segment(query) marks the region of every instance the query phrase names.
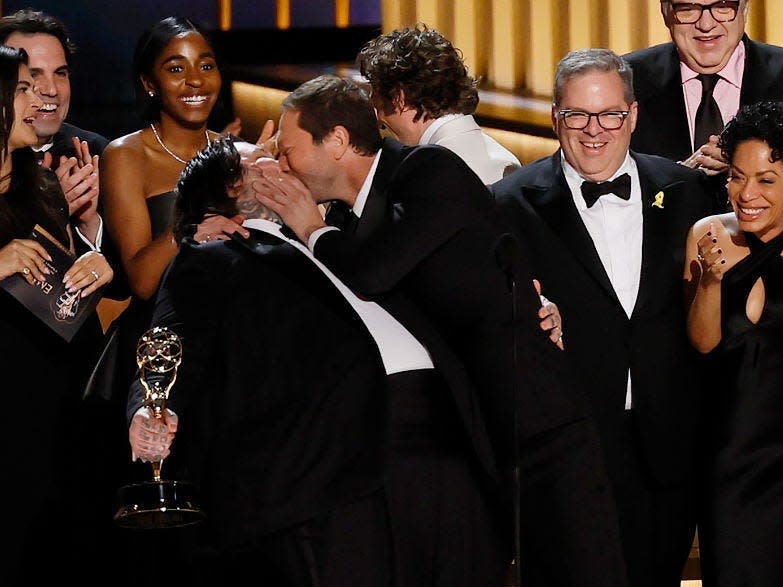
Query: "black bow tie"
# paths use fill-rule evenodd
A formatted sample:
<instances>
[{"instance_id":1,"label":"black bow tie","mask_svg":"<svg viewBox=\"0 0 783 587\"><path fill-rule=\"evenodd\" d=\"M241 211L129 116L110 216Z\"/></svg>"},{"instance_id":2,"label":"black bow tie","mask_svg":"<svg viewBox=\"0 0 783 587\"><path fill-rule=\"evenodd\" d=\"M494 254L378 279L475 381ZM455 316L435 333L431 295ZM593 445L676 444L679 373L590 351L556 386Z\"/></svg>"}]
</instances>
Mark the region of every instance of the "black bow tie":
<instances>
[{"instance_id":1,"label":"black bow tie","mask_svg":"<svg viewBox=\"0 0 783 587\"><path fill-rule=\"evenodd\" d=\"M586 204L588 208L592 207L594 203L598 200L600 196L608 194L613 194L625 200L630 200L631 178L626 172L613 180L599 183L596 182L584 181L581 186L581 191Z\"/></svg>"}]
</instances>

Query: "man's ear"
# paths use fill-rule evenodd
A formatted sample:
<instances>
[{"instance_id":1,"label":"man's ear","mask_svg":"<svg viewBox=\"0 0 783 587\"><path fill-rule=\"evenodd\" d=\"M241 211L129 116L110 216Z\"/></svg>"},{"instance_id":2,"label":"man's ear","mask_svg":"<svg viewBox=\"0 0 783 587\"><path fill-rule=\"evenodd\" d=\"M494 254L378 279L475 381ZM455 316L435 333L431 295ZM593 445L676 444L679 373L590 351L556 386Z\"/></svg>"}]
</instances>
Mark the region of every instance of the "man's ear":
<instances>
[{"instance_id":1,"label":"man's ear","mask_svg":"<svg viewBox=\"0 0 783 587\"><path fill-rule=\"evenodd\" d=\"M351 147L351 135L347 128L341 125L337 125L332 130L326 141L331 152L334 158L340 160Z\"/></svg>"}]
</instances>

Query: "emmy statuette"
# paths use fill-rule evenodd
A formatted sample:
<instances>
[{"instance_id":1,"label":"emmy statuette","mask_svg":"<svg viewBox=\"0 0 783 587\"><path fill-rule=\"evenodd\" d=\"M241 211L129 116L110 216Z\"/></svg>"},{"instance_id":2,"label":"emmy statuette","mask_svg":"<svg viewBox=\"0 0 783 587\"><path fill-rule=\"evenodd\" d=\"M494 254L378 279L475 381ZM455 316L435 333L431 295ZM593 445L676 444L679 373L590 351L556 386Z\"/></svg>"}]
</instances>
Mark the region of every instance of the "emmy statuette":
<instances>
[{"instance_id":1,"label":"emmy statuette","mask_svg":"<svg viewBox=\"0 0 783 587\"><path fill-rule=\"evenodd\" d=\"M166 528L189 526L202 522L206 516L195 501L195 488L191 482L173 480L165 480L161 478L162 459L152 462L152 480L125 486L119 490L120 508L114 516L115 523L122 527L138 529ZM145 392L145 404L156 418L165 420L166 408L169 392L176 381L177 371L182 359L182 345L178 335L166 327L155 327L144 333L137 343L136 356L140 380Z\"/></svg>"}]
</instances>

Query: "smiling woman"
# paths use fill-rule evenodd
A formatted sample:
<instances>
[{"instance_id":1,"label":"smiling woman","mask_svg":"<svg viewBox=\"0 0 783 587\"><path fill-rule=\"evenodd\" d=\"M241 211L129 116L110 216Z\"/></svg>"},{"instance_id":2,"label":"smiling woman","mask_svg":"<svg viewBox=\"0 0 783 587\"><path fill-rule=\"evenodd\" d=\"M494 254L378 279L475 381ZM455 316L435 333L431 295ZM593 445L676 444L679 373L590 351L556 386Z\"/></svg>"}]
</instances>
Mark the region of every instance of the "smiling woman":
<instances>
[{"instance_id":1,"label":"smiling woman","mask_svg":"<svg viewBox=\"0 0 783 587\"><path fill-rule=\"evenodd\" d=\"M118 396L124 398L136 367L134 362L136 342L150 322L152 304L162 274L178 249L171 228L171 213L174 203L174 189L185 164L216 135L207 130L207 121L218 99L221 86L221 77L212 46L194 23L184 18L168 17L150 27L138 39L133 58L133 68L137 94L144 106L145 127L116 139L107 146L101 159L100 175L106 226L118 248L121 262L132 293L131 302L118 321L119 370L108 378ZM237 230L244 231L239 225L226 218L215 216L207 219L199 226L202 233L217 238L227 238L225 234Z\"/></svg>"},{"instance_id":2,"label":"smiling woman","mask_svg":"<svg viewBox=\"0 0 783 587\"><path fill-rule=\"evenodd\" d=\"M730 168L728 190L731 213L707 217L695 224L688 238L685 281L691 284L692 303L688 315L688 333L695 347L714 361L714 379L708 389L711 420L706 418L705 514L700 533L702 577L716 585L736 585L737 576L747 585L783 585L783 569L779 557L783 531L783 383L783 219L783 102L763 102L743 107L722 132L719 144Z\"/></svg>"}]
</instances>

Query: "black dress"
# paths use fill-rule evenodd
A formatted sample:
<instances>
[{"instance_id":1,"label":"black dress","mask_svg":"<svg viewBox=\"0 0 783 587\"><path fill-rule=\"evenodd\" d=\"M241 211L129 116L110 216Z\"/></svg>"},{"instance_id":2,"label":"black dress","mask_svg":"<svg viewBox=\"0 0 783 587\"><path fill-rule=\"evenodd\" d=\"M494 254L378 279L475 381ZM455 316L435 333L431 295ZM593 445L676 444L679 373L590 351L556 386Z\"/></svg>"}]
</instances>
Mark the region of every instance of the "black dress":
<instances>
[{"instance_id":1,"label":"black dress","mask_svg":"<svg viewBox=\"0 0 783 587\"><path fill-rule=\"evenodd\" d=\"M105 435L108 424L105 404L83 400L84 385L102 344L102 333L97 315L90 316L70 343L64 340L4 290L0 290L0 370L2 374L3 419L0 449L3 471L3 491L0 497L0 518L2 522L3 553L0 557L0 584L7 587L45 583L53 572L62 580L78 580L81 585L98 585L106 578L105 571L116 564L116 534L112 528L111 512L116 482L114 464ZM4 246L14 238L28 238L34 224L39 223L62 240L68 220L67 204L58 186L53 184L36 194L8 193L2 195L3 218L0 246ZM78 458L81 447L86 458Z\"/></svg>"},{"instance_id":2,"label":"black dress","mask_svg":"<svg viewBox=\"0 0 783 587\"><path fill-rule=\"evenodd\" d=\"M714 451L708 469L707 517L700 536L704 586L737 587L769 587L783 585L783 256L783 234L765 244L750 234L745 234L752 252L724 275L721 287L721 313L722 341L714 353L719 374L716 385L706 398L715 408L711 435ZM762 280L765 290L764 308L758 323L754 324L747 318L745 308L749 292L758 279Z\"/></svg>"},{"instance_id":3,"label":"black dress","mask_svg":"<svg viewBox=\"0 0 783 587\"><path fill-rule=\"evenodd\" d=\"M112 376L108 378L109 384L113 388L108 394L125 405L128 389L135 375L137 367L135 355L137 343L142 334L149 328L154 307L155 295L147 301L132 295L129 306L121 315L117 322L118 333L118 353L116 365L112 366ZM151 224L152 238L157 238L171 228L175 196L174 192L168 192L148 197L146 201ZM143 474L146 480L147 471L150 467L145 465Z\"/></svg>"}]
</instances>

